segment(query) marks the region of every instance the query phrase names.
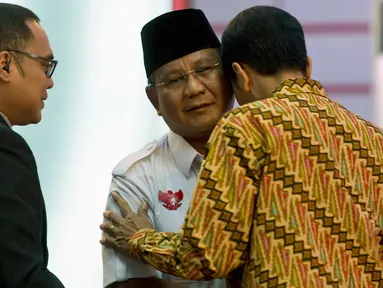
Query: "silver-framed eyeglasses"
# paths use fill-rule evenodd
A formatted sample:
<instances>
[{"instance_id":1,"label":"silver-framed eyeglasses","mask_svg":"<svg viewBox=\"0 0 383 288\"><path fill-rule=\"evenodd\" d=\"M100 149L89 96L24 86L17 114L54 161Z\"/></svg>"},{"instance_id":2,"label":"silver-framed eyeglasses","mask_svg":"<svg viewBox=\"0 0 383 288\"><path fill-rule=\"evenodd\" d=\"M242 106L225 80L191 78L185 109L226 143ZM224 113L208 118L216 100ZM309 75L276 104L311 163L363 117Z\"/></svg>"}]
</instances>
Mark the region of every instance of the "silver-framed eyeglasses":
<instances>
[{"instance_id":1,"label":"silver-framed eyeglasses","mask_svg":"<svg viewBox=\"0 0 383 288\"><path fill-rule=\"evenodd\" d=\"M201 80L208 80L213 76L214 76L220 64L220 62L216 62L215 64L202 66L198 68L185 72L178 76L167 79L160 83L153 85L155 87L164 87L173 89L182 88L186 83L190 74Z\"/></svg>"}]
</instances>

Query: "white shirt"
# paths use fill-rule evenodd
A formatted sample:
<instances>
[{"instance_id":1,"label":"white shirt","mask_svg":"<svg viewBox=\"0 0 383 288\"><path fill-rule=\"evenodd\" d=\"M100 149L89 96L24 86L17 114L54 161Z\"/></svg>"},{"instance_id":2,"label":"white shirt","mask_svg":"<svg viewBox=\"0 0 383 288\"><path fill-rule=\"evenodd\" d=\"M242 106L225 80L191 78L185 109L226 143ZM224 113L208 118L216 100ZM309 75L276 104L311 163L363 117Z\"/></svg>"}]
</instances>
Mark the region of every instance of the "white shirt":
<instances>
[{"instance_id":1,"label":"white shirt","mask_svg":"<svg viewBox=\"0 0 383 288\"><path fill-rule=\"evenodd\" d=\"M114 169L110 192L116 191L128 201L132 209L136 212L144 199L149 205L149 218L157 231L179 232L184 220L196 183L201 163L203 157L189 144L181 137L173 132L169 133L158 140L150 143L143 149L124 158ZM187 280L161 273L150 266L136 261L110 249L103 247L103 283L105 287L114 282L124 281L130 278L135 278L155 276L160 277L170 282L181 284L185 287L196 288L203 288L212 287L217 288L226 287L225 279L216 279L208 282ZM109 194L106 209L114 211L120 214L118 207Z\"/></svg>"},{"instance_id":2,"label":"white shirt","mask_svg":"<svg viewBox=\"0 0 383 288\"><path fill-rule=\"evenodd\" d=\"M13 127L12 126L8 118L4 113L0 112L0 116L5 120L9 127Z\"/></svg>"}]
</instances>

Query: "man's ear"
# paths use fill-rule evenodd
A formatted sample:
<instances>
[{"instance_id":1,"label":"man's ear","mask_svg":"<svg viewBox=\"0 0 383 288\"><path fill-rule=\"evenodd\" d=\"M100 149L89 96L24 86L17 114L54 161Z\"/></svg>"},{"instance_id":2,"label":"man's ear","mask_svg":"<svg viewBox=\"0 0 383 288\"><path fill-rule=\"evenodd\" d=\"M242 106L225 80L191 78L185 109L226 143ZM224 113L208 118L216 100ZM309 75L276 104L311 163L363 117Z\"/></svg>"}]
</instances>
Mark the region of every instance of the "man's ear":
<instances>
[{"instance_id":1,"label":"man's ear","mask_svg":"<svg viewBox=\"0 0 383 288\"><path fill-rule=\"evenodd\" d=\"M236 86L238 86L238 88L245 92L249 92L250 90L250 79L248 74L245 70L239 63L235 62L233 63L232 64L232 69L234 70L236 77Z\"/></svg>"},{"instance_id":2,"label":"man's ear","mask_svg":"<svg viewBox=\"0 0 383 288\"><path fill-rule=\"evenodd\" d=\"M307 79L311 78L312 70L312 59L311 57L307 57L307 66L305 76L305 78L309 78Z\"/></svg>"},{"instance_id":3,"label":"man's ear","mask_svg":"<svg viewBox=\"0 0 383 288\"><path fill-rule=\"evenodd\" d=\"M11 55L8 53L10 52L2 51L4 52L0 52L0 80L5 81L3 82L8 82L10 81L11 61Z\"/></svg>"},{"instance_id":4,"label":"man's ear","mask_svg":"<svg viewBox=\"0 0 383 288\"><path fill-rule=\"evenodd\" d=\"M148 98L152 104L153 106L156 110L158 115L160 116L161 114L159 109L159 105L157 92L155 87L149 86L147 86L145 90Z\"/></svg>"}]
</instances>

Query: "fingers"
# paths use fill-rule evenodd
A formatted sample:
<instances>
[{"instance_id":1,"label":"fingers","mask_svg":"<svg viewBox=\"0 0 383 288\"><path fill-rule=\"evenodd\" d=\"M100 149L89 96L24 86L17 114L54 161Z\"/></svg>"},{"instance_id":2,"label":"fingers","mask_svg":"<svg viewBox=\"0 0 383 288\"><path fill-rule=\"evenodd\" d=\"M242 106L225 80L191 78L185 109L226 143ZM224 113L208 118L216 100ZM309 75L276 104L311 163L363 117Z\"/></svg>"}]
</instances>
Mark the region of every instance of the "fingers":
<instances>
[{"instance_id":1,"label":"fingers","mask_svg":"<svg viewBox=\"0 0 383 288\"><path fill-rule=\"evenodd\" d=\"M148 217L148 210L149 206L147 202L145 201L143 201L139 208L137 215L141 216L142 217Z\"/></svg>"},{"instance_id":2,"label":"fingers","mask_svg":"<svg viewBox=\"0 0 383 288\"><path fill-rule=\"evenodd\" d=\"M116 242L113 238L109 237L106 237L102 239L101 238L100 243L104 246L110 248L115 248L117 247L117 243Z\"/></svg>"},{"instance_id":3,"label":"fingers","mask_svg":"<svg viewBox=\"0 0 383 288\"><path fill-rule=\"evenodd\" d=\"M112 236L114 236L118 234L119 233L119 229L111 223L104 223L99 226L102 231Z\"/></svg>"},{"instance_id":4,"label":"fingers","mask_svg":"<svg viewBox=\"0 0 383 288\"><path fill-rule=\"evenodd\" d=\"M110 237L104 237L106 238L102 238L99 242L104 246L108 248L111 248L124 254L126 254L126 249L124 245L126 245L126 241L124 238L124 241L114 239ZM128 253L127 256L129 256Z\"/></svg>"},{"instance_id":5,"label":"fingers","mask_svg":"<svg viewBox=\"0 0 383 288\"><path fill-rule=\"evenodd\" d=\"M106 219L112 222L112 224L117 225L122 225L124 221L124 218L118 215L112 211L108 211L108 210L103 213L103 214L105 218Z\"/></svg>"},{"instance_id":6,"label":"fingers","mask_svg":"<svg viewBox=\"0 0 383 288\"><path fill-rule=\"evenodd\" d=\"M121 196L116 192L114 190L111 194L117 205L119 206L122 216L125 217L128 215L132 215L133 211L131 209L127 201Z\"/></svg>"}]
</instances>

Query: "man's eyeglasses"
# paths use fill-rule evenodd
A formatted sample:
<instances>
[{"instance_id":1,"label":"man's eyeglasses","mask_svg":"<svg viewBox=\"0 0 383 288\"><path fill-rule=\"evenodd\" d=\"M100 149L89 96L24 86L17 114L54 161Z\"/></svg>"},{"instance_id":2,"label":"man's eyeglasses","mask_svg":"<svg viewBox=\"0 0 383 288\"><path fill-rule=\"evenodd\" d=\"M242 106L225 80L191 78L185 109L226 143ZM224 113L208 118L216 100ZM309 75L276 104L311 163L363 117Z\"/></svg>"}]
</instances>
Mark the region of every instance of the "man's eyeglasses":
<instances>
[{"instance_id":1,"label":"man's eyeglasses","mask_svg":"<svg viewBox=\"0 0 383 288\"><path fill-rule=\"evenodd\" d=\"M161 87L161 86L165 88L174 89L174 90L183 88L187 82L189 75L192 74L202 80L208 80L215 75L215 73L220 64L220 62L218 62L211 65L208 65L185 72L178 76L167 79L160 83L152 86L157 87Z\"/></svg>"},{"instance_id":2,"label":"man's eyeglasses","mask_svg":"<svg viewBox=\"0 0 383 288\"><path fill-rule=\"evenodd\" d=\"M25 56L37 61L44 67L46 75L49 78L51 78L53 74L58 63L58 61L56 60L45 57L39 56L28 52L15 50L8 50L6 51L20 54L25 55ZM15 61L18 67L19 65L16 60ZM20 70L21 66L17 68Z\"/></svg>"}]
</instances>

